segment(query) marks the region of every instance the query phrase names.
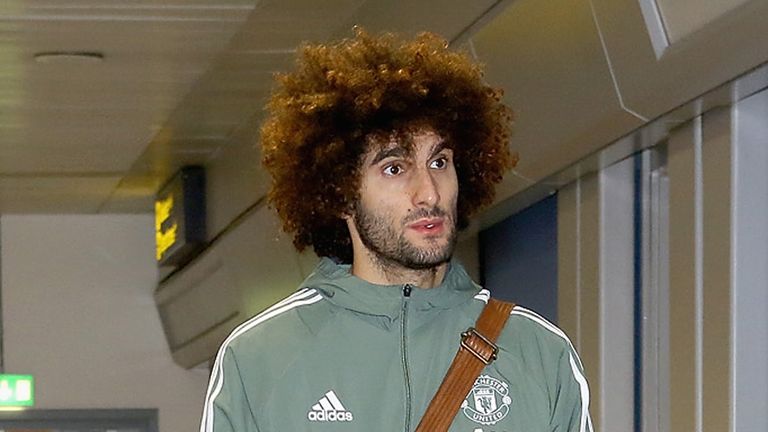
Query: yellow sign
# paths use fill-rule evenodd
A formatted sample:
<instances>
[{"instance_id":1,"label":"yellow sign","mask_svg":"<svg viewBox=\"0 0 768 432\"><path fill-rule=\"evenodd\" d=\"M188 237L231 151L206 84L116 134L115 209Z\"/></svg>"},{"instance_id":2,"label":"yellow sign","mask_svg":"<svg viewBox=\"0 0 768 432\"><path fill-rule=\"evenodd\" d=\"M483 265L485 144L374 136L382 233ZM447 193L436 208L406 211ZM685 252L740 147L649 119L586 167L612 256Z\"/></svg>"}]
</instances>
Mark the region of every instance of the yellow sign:
<instances>
[{"instance_id":1,"label":"yellow sign","mask_svg":"<svg viewBox=\"0 0 768 432\"><path fill-rule=\"evenodd\" d=\"M174 203L173 194L170 194L166 199L155 201L156 252L156 258L159 262L167 250L171 248L175 244L177 237L178 223L174 221L169 227L163 229L163 225L171 217Z\"/></svg>"},{"instance_id":2,"label":"yellow sign","mask_svg":"<svg viewBox=\"0 0 768 432\"><path fill-rule=\"evenodd\" d=\"M182 265L197 254L205 246L206 236L205 201L205 175L202 167L191 166L183 168L172 177L161 189L156 195L155 207L156 262L160 268L170 268Z\"/></svg>"}]
</instances>

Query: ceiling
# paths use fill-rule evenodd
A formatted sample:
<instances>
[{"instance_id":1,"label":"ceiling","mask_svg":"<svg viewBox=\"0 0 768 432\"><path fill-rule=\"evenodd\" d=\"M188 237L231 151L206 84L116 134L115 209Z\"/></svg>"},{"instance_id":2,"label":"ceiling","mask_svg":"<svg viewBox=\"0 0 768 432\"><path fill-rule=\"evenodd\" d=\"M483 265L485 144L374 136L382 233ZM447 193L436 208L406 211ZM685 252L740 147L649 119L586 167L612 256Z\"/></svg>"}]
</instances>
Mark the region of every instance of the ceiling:
<instances>
[{"instance_id":1,"label":"ceiling","mask_svg":"<svg viewBox=\"0 0 768 432\"><path fill-rule=\"evenodd\" d=\"M369 30L391 29L408 31L428 23L429 28L456 39L499 1L464 2L457 0L384 2L355 0L108 0L3 0L0 4L0 213L98 213L151 212L154 193L180 165L206 162L225 146L236 131L257 120L270 87L272 74L290 66L295 48L300 42L349 35L354 24L363 22ZM87 53L86 58L47 54ZM434 10L452 11L434 16Z\"/></svg>"},{"instance_id":2,"label":"ceiling","mask_svg":"<svg viewBox=\"0 0 768 432\"><path fill-rule=\"evenodd\" d=\"M80 1L4 0L0 5L0 160L0 212L98 212L106 207L123 179L184 98L211 66L254 9L249 0L230 0L225 3L196 0L155 2L150 0L118 1ZM90 52L99 55L104 59L51 58L46 61L36 61L36 53ZM150 189L135 192L146 196Z\"/></svg>"},{"instance_id":3,"label":"ceiling","mask_svg":"<svg viewBox=\"0 0 768 432\"><path fill-rule=\"evenodd\" d=\"M516 112L513 145L522 160L497 190L497 202L523 196L540 184L548 192L573 179L556 175L651 121L758 67L768 59L764 19L768 10L765 0L709 0L707 4L718 6L704 15L679 11L698 11L699 1L685 0L686 8L661 9L674 31L663 32L636 0L268 0L0 0L0 213L152 213L154 194L182 165L205 164L209 176L210 232L218 232L263 197L267 185L258 161L256 132L274 73L291 68L297 46L304 41L323 41L351 36L354 24L373 32L388 30L407 34L424 30L435 32L468 51L486 66L487 81L506 90L505 100ZM49 55L84 52L85 58ZM667 122L672 127L695 114Z\"/></svg>"}]
</instances>

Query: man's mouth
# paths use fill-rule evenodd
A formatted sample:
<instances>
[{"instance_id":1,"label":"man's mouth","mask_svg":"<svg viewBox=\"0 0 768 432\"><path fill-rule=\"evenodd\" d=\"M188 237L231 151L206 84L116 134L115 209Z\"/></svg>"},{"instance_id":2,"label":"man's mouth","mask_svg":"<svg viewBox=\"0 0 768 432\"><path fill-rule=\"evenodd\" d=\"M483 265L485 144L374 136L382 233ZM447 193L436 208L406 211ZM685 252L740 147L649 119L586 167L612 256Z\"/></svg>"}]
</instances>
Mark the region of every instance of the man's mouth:
<instances>
[{"instance_id":1,"label":"man's mouth","mask_svg":"<svg viewBox=\"0 0 768 432\"><path fill-rule=\"evenodd\" d=\"M444 227L444 220L441 218L432 218L430 219L423 219L409 225L407 226L411 229L423 234L429 234L434 235L438 234L442 232Z\"/></svg>"}]
</instances>

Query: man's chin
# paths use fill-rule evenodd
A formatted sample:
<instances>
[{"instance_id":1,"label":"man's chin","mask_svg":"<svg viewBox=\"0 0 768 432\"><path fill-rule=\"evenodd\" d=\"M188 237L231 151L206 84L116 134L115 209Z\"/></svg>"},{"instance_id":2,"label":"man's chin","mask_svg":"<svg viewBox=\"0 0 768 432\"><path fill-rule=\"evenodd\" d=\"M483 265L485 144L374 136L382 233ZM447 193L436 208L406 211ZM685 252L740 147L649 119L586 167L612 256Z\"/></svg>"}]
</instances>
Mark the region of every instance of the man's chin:
<instances>
[{"instance_id":1,"label":"man's chin","mask_svg":"<svg viewBox=\"0 0 768 432\"><path fill-rule=\"evenodd\" d=\"M416 270L421 270L433 268L444 264L450 260L453 253L453 247L447 243L438 247L432 245L429 247L418 247L412 244L412 248L410 253L404 254L402 261L406 267Z\"/></svg>"},{"instance_id":2,"label":"man's chin","mask_svg":"<svg viewBox=\"0 0 768 432\"><path fill-rule=\"evenodd\" d=\"M416 261L407 262L404 266L412 270L429 270L434 269L449 262L451 258L450 256L448 257L434 260Z\"/></svg>"}]
</instances>

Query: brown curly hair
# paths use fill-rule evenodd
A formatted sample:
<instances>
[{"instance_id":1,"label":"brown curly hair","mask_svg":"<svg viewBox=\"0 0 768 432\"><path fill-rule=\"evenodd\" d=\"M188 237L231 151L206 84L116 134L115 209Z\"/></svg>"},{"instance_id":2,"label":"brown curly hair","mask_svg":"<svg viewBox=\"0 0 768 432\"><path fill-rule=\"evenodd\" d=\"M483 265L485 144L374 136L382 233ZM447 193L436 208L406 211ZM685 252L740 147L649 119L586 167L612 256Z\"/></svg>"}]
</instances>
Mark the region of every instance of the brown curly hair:
<instances>
[{"instance_id":1,"label":"brown curly hair","mask_svg":"<svg viewBox=\"0 0 768 432\"><path fill-rule=\"evenodd\" d=\"M496 184L501 181L505 171L515 165L517 159L508 149L512 118L512 111L501 102L502 92L483 83L481 68L465 54L449 51L447 41L433 34L423 32L410 41L389 33L373 36L358 28L354 37L331 45L306 43L301 47L295 72L276 75L277 84L267 105L268 117L261 129L263 163L272 176L272 185L267 199L282 221L284 231L292 235L294 244L300 251L311 245L317 255L333 257L344 262L351 262L352 250L348 228L341 216L347 212L358 197L360 176L359 165L373 138L412 130L414 125L427 125L444 138L453 151L459 186L457 206L457 223L459 230L467 227L470 215L493 200Z\"/></svg>"}]
</instances>

